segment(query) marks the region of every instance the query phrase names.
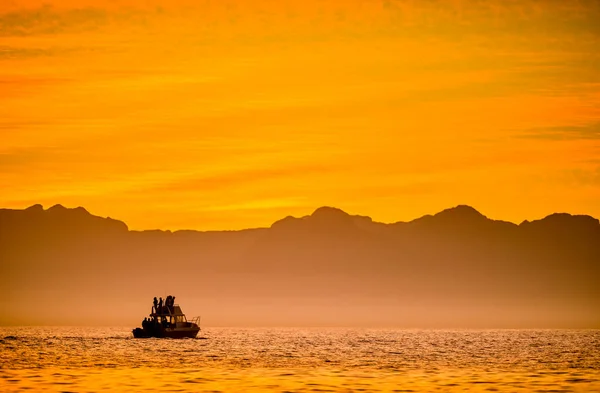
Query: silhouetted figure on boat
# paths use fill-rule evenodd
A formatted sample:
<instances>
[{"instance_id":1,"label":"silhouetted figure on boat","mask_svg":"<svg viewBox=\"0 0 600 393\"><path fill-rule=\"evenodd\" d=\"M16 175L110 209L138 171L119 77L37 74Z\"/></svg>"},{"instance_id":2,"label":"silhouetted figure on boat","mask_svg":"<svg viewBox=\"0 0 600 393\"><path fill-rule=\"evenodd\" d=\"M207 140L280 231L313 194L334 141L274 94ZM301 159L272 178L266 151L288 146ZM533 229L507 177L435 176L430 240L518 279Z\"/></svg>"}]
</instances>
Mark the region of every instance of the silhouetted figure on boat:
<instances>
[{"instance_id":1,"label":"silhouetted figure on boat","mask_svg":"<svg viewBox=\"0 0 600 393\"><path fill-rule=\"evenodd\" d=\"M172 296L168 295L165 301L165 305L169 312L171 312L171 297Z\"/></svg>"},{"instance_id":2,"label":"silhouetted figure on boat","mask_svg":"<svg viewBox=\"0 0 600 393\"><path fill-rule=\"evenodd\" d=\"M157 313L158 311L157 307L158 305L158 301L156 297L154 297L153 302L153 304L154 308L153 313Z\"/></svg>"},{"instance_id":3,"label":"silhouetted figure on boat","mask_svg":"<svg viewBox=\"0 0 600 393\"><path fill-rule=\"evenodd\" d=\"M174 312L175 298L176 297L172 296L171 301L171 310L172 314Z\"/></svg>"},{"instance_id":4,"label":"silhouetted figure on boat","mask_svg":"<svg viewBox=\"0 0 600 393\"><path fill-rule=\"evenodd\" d=\"M158 308L157 313L162 314L163 300L161 296L158 303Z\"/></svg>"}]
</instances>

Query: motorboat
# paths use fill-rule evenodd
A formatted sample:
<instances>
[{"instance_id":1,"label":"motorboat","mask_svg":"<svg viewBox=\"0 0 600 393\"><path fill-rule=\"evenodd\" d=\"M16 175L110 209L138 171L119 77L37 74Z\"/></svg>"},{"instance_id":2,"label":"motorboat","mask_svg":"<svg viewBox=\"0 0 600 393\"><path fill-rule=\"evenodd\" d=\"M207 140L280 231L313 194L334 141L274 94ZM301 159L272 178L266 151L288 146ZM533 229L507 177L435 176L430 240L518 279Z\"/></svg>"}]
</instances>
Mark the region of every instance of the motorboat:
<instances>
[{"instance_id":1,"label":"motorboat","mask_svg":"<svg viewBox=\"0 0 600 393\"><path fill-rule=\"evenodd\" d=\"M178 304L171 304L163 306L154 306L150 315L142 321L142 328L138 327L132 330L134 338L149 338L153 337L160 338L195 338L200 330L200 317L196 317L189 321L187 319L181 308Z\"/></svg>"}]
</instances>

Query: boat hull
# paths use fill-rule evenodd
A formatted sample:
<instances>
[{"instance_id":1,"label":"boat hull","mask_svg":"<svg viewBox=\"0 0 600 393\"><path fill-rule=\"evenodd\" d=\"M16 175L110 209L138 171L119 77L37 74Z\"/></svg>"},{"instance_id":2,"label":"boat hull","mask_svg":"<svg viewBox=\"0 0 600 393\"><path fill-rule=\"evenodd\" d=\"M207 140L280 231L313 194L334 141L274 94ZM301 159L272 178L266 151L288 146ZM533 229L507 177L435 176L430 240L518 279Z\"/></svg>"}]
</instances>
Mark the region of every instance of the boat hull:
<instances>
[{"instance_id":1,"label":"boat hull","mask_svg":"<svg viewBox=\"0 0 600 393\"><path fill-rule=\"evenodd\" d=\"M195 338L200 330L199 326L190 326L192 327L174 328L165 328L161 327L153 328L136 328L132 331L134 338L171 338L175 339L186 338Z\"/></svg>"}]
</instances>

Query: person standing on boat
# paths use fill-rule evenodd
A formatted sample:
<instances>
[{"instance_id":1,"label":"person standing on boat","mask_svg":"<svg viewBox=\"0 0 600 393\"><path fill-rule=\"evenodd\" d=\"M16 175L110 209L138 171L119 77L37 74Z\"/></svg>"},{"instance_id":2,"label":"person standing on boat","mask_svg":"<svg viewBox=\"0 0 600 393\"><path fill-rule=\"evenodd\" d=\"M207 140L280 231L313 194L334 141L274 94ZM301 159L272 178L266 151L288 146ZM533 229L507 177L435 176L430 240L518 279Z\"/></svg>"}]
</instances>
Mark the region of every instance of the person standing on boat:
<instances>
[{"instance_id":1,"label":"person standing on boat","mask_svg":"<svg viewBox=\"0 0 600 393\"><path fill-rule=\"evenodd\" d=\"M174 312L175 298L176 297L172 296L171 301L171 311Z\"/></svg>"},{"instance_id":2,"label":"person standing on boat","mask_svg":"<svg viewBox=\"0 0 600 393\"><path fill-rule=\"evenodd\" d=\"M161 296L158 303L158 311L156 311L160 314L162 314L162 312L163 300Z\"/></svg>"},{"instance_id":3,"label":"person standing on boat","mask_svg":"<svg viewBox=\"0 0 600 393\"><path fill-rule=\"evenodd\" d=\"M158 304L158 301L156 297L154 297L153 302L153 304L154 308L153 313L157 313L158 312L157 308Z\"/></svg>"}]
</instances>

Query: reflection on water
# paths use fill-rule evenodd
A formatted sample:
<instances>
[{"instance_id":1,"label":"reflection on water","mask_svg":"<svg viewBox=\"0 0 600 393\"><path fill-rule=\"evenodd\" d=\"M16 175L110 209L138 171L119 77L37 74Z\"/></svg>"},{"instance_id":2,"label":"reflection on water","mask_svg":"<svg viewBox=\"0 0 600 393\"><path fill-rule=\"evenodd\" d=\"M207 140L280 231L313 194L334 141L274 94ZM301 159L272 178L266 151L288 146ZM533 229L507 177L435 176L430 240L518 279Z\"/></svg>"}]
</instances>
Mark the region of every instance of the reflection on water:
<instances>
[{"instance_id":1,"label":"reflection on water","mask_svg":"<svg viewBox=\"0 0 600 393\"><path fill-rule=\"evenodd\" d=\"M0 328L0 391L132 391L159 389L163 391L362 391L479 391L600 392L600 331L586 330L556 330L534 331L528 330L468 331L333 329L238 329L210 328L202 331L199 339L170 340L166 339L132 339L130 329L108 328Z\"/></svg>"}]
</instances>

